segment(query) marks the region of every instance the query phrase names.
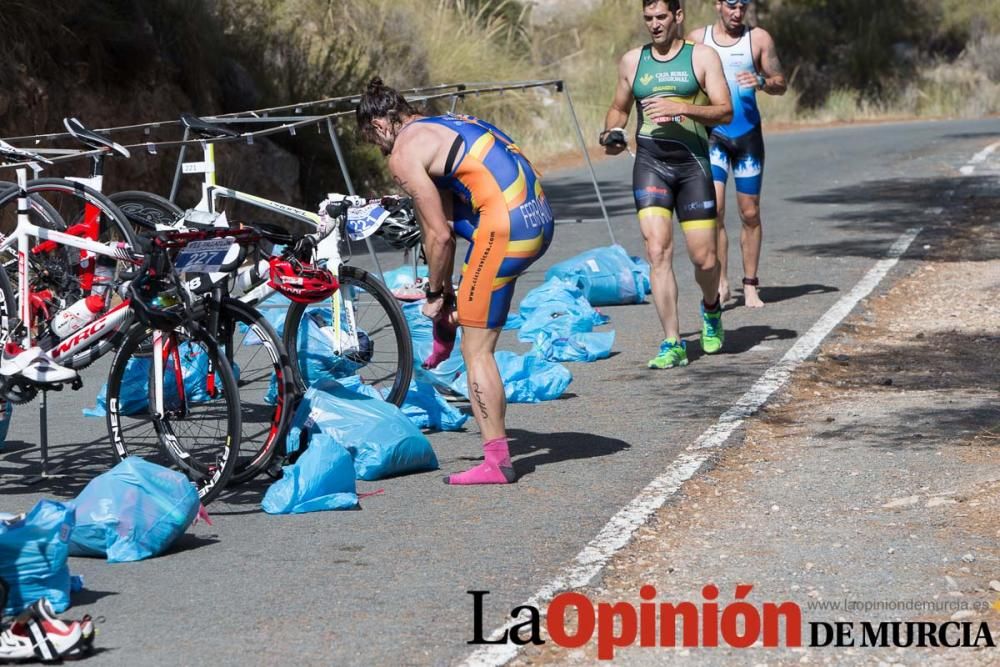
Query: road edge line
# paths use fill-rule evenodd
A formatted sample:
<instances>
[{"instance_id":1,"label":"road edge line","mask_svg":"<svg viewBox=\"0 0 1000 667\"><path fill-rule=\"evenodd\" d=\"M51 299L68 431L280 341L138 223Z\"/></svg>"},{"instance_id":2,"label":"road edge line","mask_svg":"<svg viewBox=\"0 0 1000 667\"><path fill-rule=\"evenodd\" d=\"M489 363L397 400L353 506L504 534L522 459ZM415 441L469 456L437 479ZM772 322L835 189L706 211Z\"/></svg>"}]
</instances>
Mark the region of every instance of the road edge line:
<instances>
[{"instance_id":1,"label":"road edge line","mask_svg":"<svg viewBox=\"0 0 1000 667\"><path fill-rule=\"evenodd\" d=\"M766 402L771 395L785 384L793 371L810 356L831 331L866 297L877 287L921 232L923 227L909 228L890 247L884 259L878 261L847 294L842 297L814 323L812 327L728 409L682 453L671 464L666 471L653 480L626 506L613 515L593 540L588 543L567 566L522 605L537 607L544 617L543 605L561 591L581 588L589 583L616 553L628 545L637 529L691 478L696 474L714 451L723 445L737 428ZM521 646L508 642L503 644L491 644L475 651L460 663L464 667L498 667L515 658ZM489 635L490 641L500 638L523 619L512 619Z\"/></svg>"}]
</instances>

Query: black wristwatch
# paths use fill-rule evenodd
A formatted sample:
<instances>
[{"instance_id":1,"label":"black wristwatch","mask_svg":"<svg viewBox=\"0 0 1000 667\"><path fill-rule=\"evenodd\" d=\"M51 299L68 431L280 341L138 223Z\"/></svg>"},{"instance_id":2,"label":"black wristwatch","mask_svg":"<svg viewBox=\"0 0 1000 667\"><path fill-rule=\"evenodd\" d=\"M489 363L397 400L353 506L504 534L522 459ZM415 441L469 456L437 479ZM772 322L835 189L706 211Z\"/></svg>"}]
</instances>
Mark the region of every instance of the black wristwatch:
<instances>
[{"instance_id":1,"label":"black wristwatch","mask_svg":"<svg viewBox=\"0 0 1000 667\"><path fill-rule=\"evenodd\" d=\"M433 291L428 288L425 288L425 296L428 301L435 300L443 297L444 293L444 289Z\"/></svg>"}]
</instances>

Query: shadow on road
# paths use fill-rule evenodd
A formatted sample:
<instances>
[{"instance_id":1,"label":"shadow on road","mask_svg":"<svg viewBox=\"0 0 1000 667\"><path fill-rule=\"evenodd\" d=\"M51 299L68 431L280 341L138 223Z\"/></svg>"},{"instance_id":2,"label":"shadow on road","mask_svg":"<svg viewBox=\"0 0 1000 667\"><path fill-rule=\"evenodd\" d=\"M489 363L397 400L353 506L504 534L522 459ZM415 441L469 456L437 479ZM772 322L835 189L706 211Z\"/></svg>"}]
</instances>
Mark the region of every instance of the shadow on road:
<instances>
[{"instance_id":1,"label":"shadow on road","mask_svg":"<svg viewBox=\"0 0 1000 667\"><path fill-rule=\"evenodd\" d=\"M629 444L621 440L591 434L574 432L540 433L516 429L512 429L507 432L512 456L520 457L513 463L518 476L533 473L538 466L569 460L608 456L630 448Z\"/></svg>"},{"instance_id":2,"label":"shadow on road","mask_svg":"<svg viewBox=\"0 0 1000 667\"><path fill-rule=\"evenodd\" d=\"M767 326L746 326L725 331L725 345L722 351L726 354L739 354L750 350L763 342L793 339L799 335L797 331L789 329L780 329Z\"/></svg>"},{"instance_id":3,"label":"shadow on road","mask_svg":"<svg viewBox=\"0 0 1000 667\"><path fill-rule=\"evenodd\" d=\"M35 492L54 497L61 500L70 499L78 495L90 480L113 467L115 461L110 444L105 438L83 443L49 445L49 473L61 476L41 478L42 470L40 450L37 444L20 441L7 441L3 447L3 455L0 459L0 478L9 478L14 481L4 481L0 486L0 495L18 495Z\"/></svg>"},{"instance_id":4,"label":"shadow on road","mask_svg":"<svg viewBox=\"0 0 1000 667\"><path fill-rule=\"evenodd\" d=\"M951 237L975 223L978 217L988 215L1000 205L1000 197L995 186L995 177L974 175L961 177L946 176L915 179L902 178L881 180L833 188L824 192L789 198L791 202L828 205L835 204L844 207L824 217L833 225L844 230L855 230L860 232L841 241L790 246L788 250L805 255L828 257L850 256L880 258L885 257L886 241L877 234L899 234L912 227L925 227L921 239L926 243L942 237ZM996 257L999 245L995 242L979 246L977 255L962 259L975 261ZM946 261L950 259L939 255L928 261ZM919 252L918 248L911 248L910 253Z\"/></svg>"},{"instance_id":5,"label":"shadow on road","mask_svg":"<svg viewBox=\"0 0 1000 667\"><path fill-rule=\"evenodd\" d=\"M84 605L91 604L105 597L118 595L118 592L108 591L100 591L85 587L81 590L72 592L72 603L75 605Z\"/></svg>"},{"instance_id":6,"label":"shadow on road","mask_svg":"<svg viewBox=\"0 0 1000 667\"><path fill-rule=\"evenodd\" d=\"M818 284L804 284L800 285L774 286L761 286L760 290L761 298L766 304L772 303L776 303L809 295L814 295L838 292L840 289L834 286ZM743 297L741 294L740 299L741 306Z\"/></svg>"},{"instance_id":7,"label":"shadow on road","mask_svg":"<svg viewBox=\"0 0 1000 667\"><path fill-rule=\"evenodd\" d=\"M1000 139L1000 132L968 132L964 133L956 133L943 135L942 139Z\"/></svg>"},{"instance_id":8,"label":"shadow on road","mask_svg":"<svg viewBox=\"0 0 1000 667\"><path fill-rule=\"evenodd\" d=\"M590 179L575 181L556 179L544 182L545 193L550 202L557 222L566 223L581 219L593 219L601 217L601 211ZM630 178L628 183L621 180L598 180L608 213L610 217L632 215L635 211L633 198L631 193Z\"/></svg>"}]
</instances>

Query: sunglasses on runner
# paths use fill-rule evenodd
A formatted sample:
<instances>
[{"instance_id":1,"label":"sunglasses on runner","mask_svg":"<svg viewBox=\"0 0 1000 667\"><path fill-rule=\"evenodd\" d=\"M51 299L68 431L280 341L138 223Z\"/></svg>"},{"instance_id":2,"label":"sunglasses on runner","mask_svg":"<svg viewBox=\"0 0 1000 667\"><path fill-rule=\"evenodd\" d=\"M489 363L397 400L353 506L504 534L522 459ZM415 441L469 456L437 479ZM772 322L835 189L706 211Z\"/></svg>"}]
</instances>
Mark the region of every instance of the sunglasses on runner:
<instances>
[{"instance_id":1,"label":"sunglasses on runner","mask_svg":"<svg viewBox=\"0 0 1000 667\"><path fill-rule=\"evenodd\" d=\"M740 5L746 6L750 4L752 0L719 0L730 8L734 8Z\"/></svg>"}]
</instances>

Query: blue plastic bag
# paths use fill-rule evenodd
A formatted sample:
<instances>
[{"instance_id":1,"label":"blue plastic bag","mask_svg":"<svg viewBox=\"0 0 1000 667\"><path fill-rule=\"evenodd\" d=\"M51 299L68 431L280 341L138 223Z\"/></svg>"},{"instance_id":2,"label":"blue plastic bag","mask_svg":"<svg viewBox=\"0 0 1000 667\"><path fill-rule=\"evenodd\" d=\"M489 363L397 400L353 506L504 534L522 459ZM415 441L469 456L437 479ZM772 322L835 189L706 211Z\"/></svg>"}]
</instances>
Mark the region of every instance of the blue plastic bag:
<instances>
[{"instance_id":1,"label":"blue plastic bag","mask_svg":"<svg viewBox=\"0 0 1000 667\"><path fill-rule=\"evenodd\" d=\"M593 330L594 325L592 315L575 305L554 302L537 307L525 321L518 332L518 339L525 342L533 342L541 331L547 331L554 335L567 336L576 333L586 333Z\"/></svg>"},{"instance_id":2,"label":"blue plastic bag","mask_svg":"<svg viewBox=\"0 0 1000 667\"><path fill-rule=\"evenodd\" d=\"M559 398L572 381L572 373L560 364L549 361L534 353L520 355L507 351L498 351L494 354L504 386L506 398L509 403L535 403ZM463 373L456 383L456 389L468 397L467 374Z\"/></svg>"},{"instance_id":3,"label":"blue plastic bag","mask_svg":"<svg viewBox=\"0 0 1000 667\"><path fill-rule=\"evenodd\" d=\"M305 513L315 511L352 509L358 506L355 478L355 469L350 454L327 434L320 432L312 434L307 447L294 463L282 468L282 477L268 488L261 505L262 509L269 514Z\"/></svg>"},{"instance_id":4,"label":"blue plastic bag","mask_svg":"<svg viewBox=\"0 0 1000 667\"><path fill-rule=\"evenodd\" d=\"M13 408L12 404L8 401L0 402L0 451L2 451L8 434Z\"/></svg>"},{"instance_id":5,"label":"blue plastic bag","mask_svg":"<svg viewBox=\"0 0 1000 667\"><path fill-rule=\"evenodd\" d=\"M610 318L593 308L578 285L556 278L551 278L528 293L519 305L520 313L523 319L518 336L519 340L532 343L540 331L545 330L565 336L575 333L587 333L595 327L607 323Z\"/></svg>"},{"instance_id":6,"label":"blue plastic bag","mask_svg":"<svg viewBox=\"0 0 1000 667\"><path fill-rule=\"evenodd\" d=\"M403 304L403 311L407 321L413 345L414 377L417 381L454 390L456 380L465 369L464 361L460 352L461 338L461 328L459 328L454 348L449 358L433 369L423 369L422 363L432 351L433 342L432 321L420 312L424 301Z\"/></svg>"},{"instance_id":7,"label":"blue plastic bag","mask_svg":"<svg viewBox=\"0 0 1000 667\"><path fill-rule=\"evenodd\" d=\"M91 480L73 502L76 508L76 525L70 539L70 555L105 557L112 563L136 561L162 554L181 536L196 517L200 504L197 490L185 475L131 455L108 471Z\"/></svg>"},{"instance_id":8,"label":"blue plastic bag","mask_svg":"<svg viewBox=\"0 0 1000 667\"><path fill-rule=\"evenodd\" d=\"M324 433L351 453L358 479L373 480L407 473L438 469L438 461L428 440L412 422L396 406L381 399L365 395L344 387L336 381L323 381L309 388L295 413L285 446L289 453L295 452L316 433Z\"/></svg>"},{"instance_id":9,"label":"blue plastic bag","mask_svg":"<svg viewBox=\"0 0 1000 667\"><path fill-rule=\"evenodd\" d=\"M404 401L402 411L417 427L445 431L453 431L461 429L470 415L457 409L446 401L431 384L412 381Z\"/></svg>"},{"instance_id":10,"label":"blue plastic bag","mask_svg":"<svg viewBox=\"0 0 1000 667\"><path fill-rule=\"evenodd\" d=\"M40 500L27 515L0 522L0 576L7 584L9 589L6 606L2 613L13 616L41 597L48 598L56 612L65 611L70 605L71 578L67 563L70 535L74 527L74 511L73 506L48 500Z\"/></svg>"},{"instance_id":11,"label":"blue plastic bag","mask_svg":"<svg viewBox=\"0 0 1000 667\"><path fill-rule=\"evenodd\" d=\"M609 357L613 346L615 335L614 331L604 332L574 333L564 336L549 330L543 330L537 333L534 343L536 351L544 358L551 361L562 361L573 362L577 361L590 362Z\"/></svg>"},{"instance_id":12,"label":"blue plastic bag","mask_svg":"<svg viewBox=\"0 0 1000 667\"><path fill-rule=\"evenodd\" d=\"M355 375L360 368L364 367L365 351L370 349L372 342L363 330L358 329L358 338L359 354L350 357L338 355L335 351L333 330L329 326L332 320L330 307L318 306L307 309L303 315L296 341L299 368L304 383L308 387L319 382L344 378ZM277 397L277 380L273 373L264 399L267 404L274 405Z\"/></svg>"},{"instance_id":13,"label":"blue plastic bag","mask_svg":"<svg viewBox=\"0 0 1000 667\"><path fill-rule=\"evenodd\" d=\"M383 271L383 281L390 291L399 289L410 286L416 282L414 276L414 268L411 264L407 264L388 271ZM429 268L425 265L418 265L416 273L416 277L426 279L429 277Z\"/></svg>"},{"instance_id":14,"label":"blue plastic bag","mask_svg":"<svg viewBox=\"0 0 1000 667\"><path fill-rule=\"evenodd\" d=\"M651 292L650 272L651 270L648 262L642 258L637 256L629 256L641 281L642 285L643 294L650 294Z\"/></svg>"},{"instance_id":15,"label":"blue plastic bag","mask_svg":"<svg viewBox=\"0 0 1000 667\"><path fill-rule=\"evenodd\" d=\"M148 382L150 373L151 359L147 357L133 357L126 365L123 377L119 409L122 415L133 415L146 411L148 406L149 390ZM209 362L208 356L200 345L183 342L180 346L181 362L185 392L188 402L200 403L212 400L208 392L207 377ZM107 382L99 390L95 407L83 409L83 415L90 417L102 417L106 415L107 392ZM166 403L176 402L178 398L176 386L173 382L164 382L164 398ZM233 363L234 374L239 378L239 367ZM172 364L174 358L171 354L168 362ZM217 386L220 381L216 375Z\"/></svg>"},{"instance_id":16,"label":"blue plastic bag","mask_svg":"<svg viewBox=\"0 0 1000 667\"><path fill-rule=\"evenodd\" d=\"M446 431L459 430L470 416L451 405L436 391L432 385L411 380L401 411L416 427ZM363 383L360 377L353 376L338 380L339 384L345 388L367 396L384 400L387 390L381 392L370 385Z\"/></svg>"},{"instance_id":17,"label":"blue plastic bag","mask_svg":"<svg viewBox=\"0 0 1000 667\"><path fill-rule=\"evenodd\" d=\"M635 303L642 303L646 293L642 270L619 244L586 251L570 259L550 267L546 273L546 280L556 277L575 283L580 287L591 305L609 305Z\"/></svg>"}]
</instances>

